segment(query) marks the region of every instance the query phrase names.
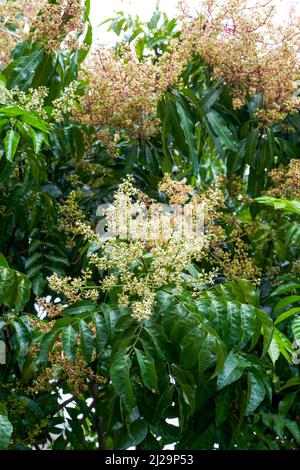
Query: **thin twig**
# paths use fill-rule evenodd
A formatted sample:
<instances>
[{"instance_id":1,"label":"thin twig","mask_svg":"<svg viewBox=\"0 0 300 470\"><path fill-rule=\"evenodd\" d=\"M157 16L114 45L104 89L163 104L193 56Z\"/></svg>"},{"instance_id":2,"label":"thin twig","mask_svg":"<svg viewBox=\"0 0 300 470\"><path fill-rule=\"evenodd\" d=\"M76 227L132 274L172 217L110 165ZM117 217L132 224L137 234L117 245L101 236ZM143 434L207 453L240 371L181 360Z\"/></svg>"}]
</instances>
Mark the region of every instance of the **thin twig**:
<instances>
[{"instance_id":1,"label":"thin twig","mask_svg":"<svg viewBox=\"0 0 300 470\"><path fill-rule=\"evenodd\" d=\"M21 39L22 37L23 36L19 34L14 32L15 31L12 31L7 28L0 27L0 31L11 35L17 38L17 39Z\"/></svg>"}]
</instances>

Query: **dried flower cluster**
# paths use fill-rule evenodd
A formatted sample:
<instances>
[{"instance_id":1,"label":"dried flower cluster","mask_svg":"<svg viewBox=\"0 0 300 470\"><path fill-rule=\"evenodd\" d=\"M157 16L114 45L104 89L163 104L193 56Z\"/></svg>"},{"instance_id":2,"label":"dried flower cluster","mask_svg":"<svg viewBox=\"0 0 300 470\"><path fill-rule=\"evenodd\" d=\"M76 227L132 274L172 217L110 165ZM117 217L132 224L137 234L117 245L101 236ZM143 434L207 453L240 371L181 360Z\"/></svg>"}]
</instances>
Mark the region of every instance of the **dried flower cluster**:
<instances>
[{"instance_id":1,"label":"dried flower cluster","mask_svg":"<svg viewBox=\"0 0 300 470\"><path fill-rule=\"evenodd\" d=\"M87 391L90 383L102 385L108 380L100 375L94 373L91 367L87 367L84 359L80 353L78 348L74 364L67 359L62 348L61 338L58 337L49 355L49 366L43 369L30 387L27 388L27 393L31 394L35 394L43 391L52 390L53 386L53 382L65 381L75 395L80 396L86 391ZM32 325L40 331L49 332L53 325L53 321L42 321L31 318ZM77 344L79 347L80 339L80 335L78 332L77 337ZM34 354L38 353L38 345L36 350L32 351Z\"/></svg>"},{"instance_id":2,"label":"dried flower cluster","mask_svg":"<svg viewBox=\"0 0 300 470\"><path fill-rule=\"evenodd\" d=\"M178 181L173 180L169 174L165 174L163 179L158 187L161 192L165 193L169 196L169 200L171 204L179 204L181 205L185 203L193 191L194 189L193 187Z\"/></svg>"},{"instance_id":3,"label":"dried flower cluster","mask_svg":"<svg viewBox=\"0 0 300 470\"><path fill-rule=\"evenodd\" d=\"M297 79L299 79L299 62L297 54L299 46L299 25L292 23L282 26L274 24L275 9L272 0L250 6L248 0L227 0L223 2L216 0L203 0L196 19L185 12L183 16L181 37L170 41L169 50L163 54L155 64L148 61L139 62L134 53L125 47L121 58L113 51L101 49L95 52L85 73L85 77L89 83L87 94L82 100L82 109L78 115L81 122L101 126L110 126L119 130L125 130L134 139L147 139L156 132L159 123L156 113L157 103L163 92L178 81L189 60L194 56L200 56L205 64L211 68L214 77L220 79L231 88L233 95L233 105L237 108L243 106L248 98L258 94L262 96L262 107L256 111L257 117L268 122L283 119L287 113L295 111L300 102L297 96Z\"/></svg>"},{"instance_id":4,"label":"dried flower cluster","mask_svg":"<svg viewBox=\"0 0 300 470\"><path fill-rule=\"evenodd\" d=\"M81 235L87 240L98 242L101 241L99 237L85 221L85 216L83 212L79 207L76 201L77 195L75 191L72 191L69 196L65 204L58 209L60 217L58 224L58 229L68 235L67 242L67 246L73 246L74 239L77 235Z\"/></svg>"},{"instance_id":5,"label":"dried flower cluster","mask_svg":"<svg viewBox=\"0 0 300 470\"><path fill-rule=\"evenodd\" d=\"M77 37L83 32L83 22L82 24L83 9L81 0L57 0L54 2L45 2L42 9L39 12L31 26L31 31L29 37L33 40L42 43L46 51L50 53L59 49L62 43L68 48L73 49L78 46Z\"/></svg>"},{"instance_id":6,"label":"dried flower cluster","mask_svg":"<svg viewBox=\"0 0 300 470\"><path fill-rule=\"evenodd\" d=\"M274 197L279 197L289 199L300 199L300 160L292 159L287 166L281 165L277 168L269 172L269 176L271 181L271 186L264 194Z\"/></svg>"},{"instance_id":7,"label":"dried flower cluster","mask_svg":"<svg viewBox=\"0 0 300 470\"><path fill-rule=\"evenodd\" d=\"M255 284L259 284L261 280L261 270L255 263L252 256L249 255L249 247L242 239L238 238L233 242L234 248L234 253L232 254L224 250L219 246L215 248L215 253L219 258L218 263L224 274L228 279L243 278L249 279Z\"/></svg>"},{"instance_id":8,"label":"dried flower cluster","mask_svg":"<svg viewBox=\"0 0 300 470\"><path fill-rule=\"evenodd\" d=\"M1 45L0 56L0 66L4 66L8 64L12 49L23 39L27 37L42 44L46 51L50 53L54 51L59 50L62 44L66 47L72 49L78 46L77 38L82 33L84 25L82 21L83 9L81 0L58 0L51 2L47 0L26 0L26 2L19 0L0 0L0 41Z\"/></svg>"},{"instance_id":9,"label":"dried flower cluster","mask_svg":"<svg viewBox=\"0 0 300 470\"><path fill-rule=\"evenodd\" d=\"M60 304L56 304L49 302L45 301L47 300L42 298L37 298L36 300L36 304L40 312L44 313L48 316L46 317L51 320L56 318L61 317L63 308L64 307ZM39 326L39 328L44 325L43 321Z\"/></svg>"},{"instance_id":10,"label":"dried flower cluster","mask_svg":"<svg viewBox=\"0 0 300 470\"><path fill-rule=\"evenodd\" d=\"M145 139L155 133L158 122L156 114L157 102L160 96L160 92L156 67L149 62L139 62L131 50L125 49L122 59L114 51L101 48L92 55L90 65L85 71L83 76L88 82L88 90L82 101L82 111L77 115L82 123L103 126L107 126L127 131L129 135L137 139Z\"/></svg>"},{"instance_id":11,"label":"dried flower cluster","mask_svg":"<svg viewBox=\"0 0 300 470\"><path fill-rule=\"evenodd\" d=\"M5 66L9 62L12 49L25 37L31 21L36 15L39 10L44 3L45 0L26 0L26 2L19 0L0 0L0 42L1 46L0 53L0 67Z\"/></svg>"},{"instance_id":12,"label":"dried flower cluster","mask_svg":"<svg viewBox=\"0 0 300 470\"><path fill-rule=\"evenodd\" d=\"M190 44L192 51L203 59L204 63L212 68L214 77L220 78L231 87L234 98L233 104L237 108L243 106L248 97L258 94L263 95L263 107L258 113L259 118L269 121L281 120L299 104L299 99L294 95L297 87L296 82L299 77L299 61L298 56L300 32L299 27L299 19L292 11L289 24L281 25L274 23L276 10L274 0L252 3L248 0L227 0L223 2L216 0L203 0L200 7L197 11L197 17L193 18L185 11L183 23L181 40L177 42L179 47L186 49L186 43Z\"/></svg>"}]
</instances>

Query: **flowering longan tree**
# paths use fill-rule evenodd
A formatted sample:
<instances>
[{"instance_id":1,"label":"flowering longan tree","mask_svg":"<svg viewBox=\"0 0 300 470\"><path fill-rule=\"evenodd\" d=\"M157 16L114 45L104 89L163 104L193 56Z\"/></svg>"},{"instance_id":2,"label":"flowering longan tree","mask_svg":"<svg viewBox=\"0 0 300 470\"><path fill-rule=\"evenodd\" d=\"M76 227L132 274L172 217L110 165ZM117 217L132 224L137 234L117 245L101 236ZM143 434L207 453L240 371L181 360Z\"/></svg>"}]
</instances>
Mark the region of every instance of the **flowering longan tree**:
<instances>
[{"instance_id":1,"label":"flowering longan tree","mask_svg":"<svg viewBox=\"0 0 300 470\"><path fill-rule=\"evenodd\" d=\"M109 26L120 38L113 49L92 45L92 31L89 19L90 0L45 0L38 2L0 1L0 220L0 449L82 450L95 449L162 449L171 443L176 449L299 449L300 241L299 218L300 213L299 116L299 21L294 14L289 24L274 24L275 6L271 0L263 2L202 0L196 14L182 7L177 18L170 19L157 10L148 22L118 13Z\"/></svg>"}]
</instances>

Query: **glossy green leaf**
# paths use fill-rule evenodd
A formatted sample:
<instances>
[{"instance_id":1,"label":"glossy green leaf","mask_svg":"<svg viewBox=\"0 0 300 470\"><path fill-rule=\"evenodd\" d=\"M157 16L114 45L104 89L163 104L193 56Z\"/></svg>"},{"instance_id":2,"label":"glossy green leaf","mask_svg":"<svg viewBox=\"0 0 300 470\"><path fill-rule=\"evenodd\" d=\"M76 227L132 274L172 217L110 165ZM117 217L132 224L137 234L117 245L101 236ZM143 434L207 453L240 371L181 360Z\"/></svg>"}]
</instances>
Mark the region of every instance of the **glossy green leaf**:
<instances>
[{"instance_id":1,"label":"glossy green leaf","mask_svg":"<svg viewBox=\"0 0 300 470\"><path fill-rule=\"evenodd\" d=\"M132 410L135 404L135 399L131 383L130 374L132 362L128 354L123 355L118 357L112 364L110 370L110 376L115 390L128 412Z\"/></svg>"},{"instance_id":2,"label":"glossy green leaf","mask_svg":"<svg viewBox=\"0 0 300 470\"><path fill-rule=\"evenodd\" d=\"M29 300L31 291L31 284L27 277L23 274L13 270L9 268L1 267L0 265L0 305L2 304L6 305L11 308L15 307L17 311L21 311Z\"/></svg>"},{"instance_id":3,"label":"glossy green leaf","mask_svg":"<svg viewBox=\"0 0 300 470\"><path fill-rule=\"evenodd\" d=\"M180 120L180 125L182 129L186 143L188 147L194 174L197 174L199 165L198 158L197 149L197 145L194 127L193 124L186 111L183 107L180 102L176 102L177 109Z\"/></svg>"},{"instance_id":4,"label":"glossy green leaf","mask_svg":"<svg viewBox=\"0 0 300 470\"><path fill-rule=\"evenodd\" d=\"M9 267L8 263L6 259L2 253L0 253L0 267L9 268Z\"/></svg>"},{"instance_id":5,"label":"glossy green leaf","mask_svg":"<svg viewBox=\"0 0 300 470\"><path fill-rule=\"evenodd\" d=\"M11 128L6 134L4 141L6 156L7 160L11 162L13 161L16 152L19 144L20 139L20 135L15 131Z\"/></svg>"},{"instance_id":6,"label":"glossy green leaf","mask_svg":"<svg viewBox=\"0 0 300 470\"><path fill-rule=\"evenodd\" d=\"M93 302L89 301L79 301L63 309L62 315L65 316L74 316L79 315L85 313L89 314L87 313L93 314L96 310L100 310L99 309Z\"/></svg>"},{"instance_id":7,"label":"glossy green leaf","mask_svg":"<svg viewBox=\"0 0 300 470\"><path fill-rule=\"evenodd\" d=\"M154 393L156 393L158 388L158 381L157 374L154 361L152 357L146 352L136 349L134 349L141 373L141 375L144 385L148 388Z\"/></svg>"},{"instance_id":8,"label":"glossy green leaf","mask_svg":"<svg viewBox=\"0 0 300 470\"><path fill-rule=\"evenodd\" d=\"M63 329L62 336L62 346L67 359L74 364L75 360L75 355L77 339L77 334L76 332L71 325L68 325L67 327Z\"/></svg>"},{"instance_id":9,"label":"glossy green leaf","mask_svg":"<svg viewBox=\"0 0 300 470\"><path fill-rule=\"evenodd\" d=\"M7 416L1 415L0 416L0 450L4 450L8 448L10 443L10 439L13 431L13 427Z\"/></svg>"},{"instance_id":10,"label":"glossy green leaf","mask_svg":"<svg viewBox=\"0 0 300 470\"><path fill-rule=\"evenodd\" d=\"M37 363L41 366L46 366L48 359L49 353L52 348L53 347L56 340L61 331L61 329L56 329L58 330L52 330L47 333L44 334L41 340L40 348L39 352L37 356Z\"/></svg>"},{"instance_id":11,"label":"glossy green leaf","mask_svg":"<svg viewBox=\"0 0 300 470\"><path fill-rule=\"evenodd\" d=\"M292 308L284 312L277 317L274 323L276 325L281 322L294 315L300 312L300 307L294 307L296 308Z\"/></svg>"},{"instance_id":12,"label":"glossy green leaf","mask_svg":"<svg viewBox=\"0 0 300 470\"><path fill-rule=\"evenodd\" d=\"M229 149L236 153L237 147L235 139L232 132L227 125L225 120L219 113L214 110L210 110L206 115L206 117L213 131L219 139L222 144L225 148Z\"/></svg>"},{"instance_id":13,"label":"glossy green leaf","mask_svg":"<svg viewBox=\"0 0 300 470\"><path fill-rule=\"evenodd\" d=\"M90 362L93 353L94 347L94 339L93 334L91 330L88 326L85 321L81 320L80 319L79 325L80 339L80 343L83 356L85 358L86 362Z\"/></svg>"},{"instance_id":14,"label":"glossy green leaf","mask_svg":"<svg viewBox=\"0 0 300 470\"><path fill-rule=\"evenodd\" d=\"M216 84L206 89L203 93L200 99L199 98L198 108L201 113L207 113L212 106L213 106L218 99L222 91L222 88L219 83Z\"/></svg>"},{"instance_id":15,"label":"glossy green leaf","mask_svg":"<svg viewBox=\"0 0 300 470\"><path fill-rule=\"evenodd\" d=\"M96 350L98 354L101 352L106 345L108 340L107 331L104 319L103 318L99 313L94 313L92 317L96 330Z\"/></svg>"},{"instance_id":16,"label":"glossy green leaf","mask_svg":"<svg viewBox=\"0 0 300 470\"><path fill-rule=\"evenodd\" d=\"M259 135L260 131L258 127L252 130L251 130L246 139L245 154L247 163L251 165L253 162L255 158Z\"/></svg>"},{"instance_id":17,"label":"glossy green leaf","mask_svg":"<svg viewBox=\"0 0 300 470\"><path fill-rule=\"evenodd\" d=\"M226 388L222 390L221 391L218 395L216 406L216 414L215 419L217 427L218 426L222 425L224 421L226 421L230 415L230 408L232 400L232 389L230 388Z\"/></svg>"},{"instance_id":18,"label":"glossy green leaf","mask_svg":"<svg viewBox=\"0 0 300 470\"><path fill-rule=\"evenodd\" d=\"M248 371L247 375L248 381L248 385L247 404L245 412L245 416L247 416L254 412L264 399L266 394L266 391L262 379L254 372L250 372Z\"/></svg>"},{"instance_id":19,"label":"glossy green leaf","mask_svg":"<svg viewBox=\"0 0 300 470\"><path fill-rule=\"evenodd\" d=\"M294 338L299 346L300 344L300 315L299 315L295 317L292 322L292 330Z\"/></svg>"},{"instance_id":20,"label":"glossy green leaf","mask_svg":"<svg viewBox=\"0 0 300 470\"><path fill-rule=\"evenodd\" d=\"M223 369L217 378L217 385L218 389L221 389L237 380L243 375L245 368L249 367L251 364L241 356L232 352L230 352L225 361Z\"/></svg>"},{"instance_id":21,"label":"glossy green leaf","mask_svg":"<svg viewBox=\"0 0 300 470\"><path fill-rule=\"evenodd\" d=\"M277 210L282 210L288 212L299 214L300 214L300 201L294 200L287 200L279 198L276 198L268 196L261 196L263 197L256 198L256 202L270 206L274 207Z\"/></svg>"},{"instance_id":22,"label":"glossy green leaf","mask_svg":"<svg viewBox=\"0 0 300 470\"><path fill-rule=\"evenodd\" d=\"M284 308L296 302L300 301L300 296L298 295L290 295L292 296L288 296L281 299L277 302L273 309L273 313L275 314L277 313Z\"/></svg>"},{"instance_id":23,"label":"glossy green leaf","mask_svg":"<svg viewBox=\"0 0 300 470\"><path fill-rule=\"evenodd\" d=\"M38 131L33 128L30 129L33 141L34 151L37 156L40 152L44 141L44 136L43 132Z\"/></svg>"}]
</instances>

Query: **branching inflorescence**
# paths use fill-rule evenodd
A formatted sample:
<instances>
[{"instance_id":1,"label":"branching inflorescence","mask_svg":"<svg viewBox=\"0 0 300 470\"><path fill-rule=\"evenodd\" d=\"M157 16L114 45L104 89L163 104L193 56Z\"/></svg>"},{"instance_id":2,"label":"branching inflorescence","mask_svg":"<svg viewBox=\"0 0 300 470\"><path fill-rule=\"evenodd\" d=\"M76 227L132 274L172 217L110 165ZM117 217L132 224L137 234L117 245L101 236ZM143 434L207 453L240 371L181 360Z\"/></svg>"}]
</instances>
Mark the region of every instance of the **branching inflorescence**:
<instances>
[{"instance_id":1,"label":"branching inflorescence","mask_svg":"<svg viewBox=\"0 0 300 470\"><path fill-rule=\"evenodd\" d=\"M75 193L71 193L70 197L61 210L63 216L59 227L69 235L82 236L94 246L88 256L88 267L82 272L82 276L75 279L69 277L61 278L56 274L49 278L50 286L53 290L63 295L71 302L86 299L98 300L100 293L115 291L118 305L130 306L134 318L141 321L149 318L153 310L157 293L160 289L170 286L180 292L183 286L187 286L197 295L206 284L212 283L220 267L230 278L240 274L257 280L259 271L247 256L247 246L239 238L239 232L236 228L232 241L235 245L235 253L233 258L220 247L226 240L226 231L218 222L224 197L220 187L221 181L215 186L204 192L194 191L192 187L172 180L167 173L158 188L169 197L170 207L150 199L133 186L130 176L120 186L114 197L114 204L106 210L106 233L97 233L83 221L83 214L77 206ZM211 249L215 255L211 268L207 271L200 267L200 263L211 258ZM95 267L102 278L96 285L93 281ZM189 270L195 261L200 268L190 275Z\"/></svg>"},{"instance_id":2,"label":"branching inflorescence","mask_svg":"<svg viewBox=\"0 0 300 470\"><path fill-rule=\"evenodd\" d=\"M163 92L180 80L181 74L192 57L199 57L212 71L214 77L223 81L232 91L234 108L239 108L246 104L247 100L255 95L261 96L261 105L255 116L266 123L284 119L287 114L296 110L299 104L297 93L299 74L299 61L297 53L299 48L299 19L284 25L275 24L276 11L273 0L250 6L248 0L229 0L222 2L215 0L203 0L196 16L189 15L186 10L182 16L180 37L170 41L168 50L153 64L150 59L140 62L133 51L126 46L121 56L114 51L109 51L102 48L96 50L83 76L89 81L88 91L82 101L82 108L78 118L84 123L102 126L110 126L119 130L124 130L134 139L146 139L155 134L159 123L156 112L157 104Z\"/></svg>"},{"instance_id":3,"label":"branching inflorescence","mask_svg":"<svg viewBox=\"0 0 300 470\"><path fill-rule=\"evenodd\" d=\"M4 66L8 64L11 59L11 52L16 45L23 39L29 39L38 42L43 45L44 49L49 53L59 50L62 44L66 48L72 49L79 45L77 41L79 35L83 32L83 9L81 0L57 0L51 3L47 0L26 0L26 2L19 0L0 0L0 40L1 44L0 57L0 66Z\"/></svg>"}]
</instances>

